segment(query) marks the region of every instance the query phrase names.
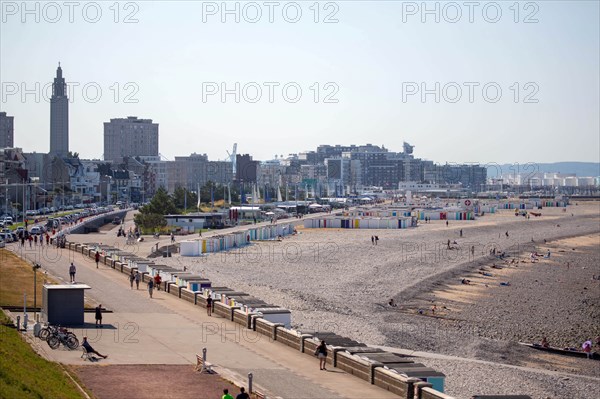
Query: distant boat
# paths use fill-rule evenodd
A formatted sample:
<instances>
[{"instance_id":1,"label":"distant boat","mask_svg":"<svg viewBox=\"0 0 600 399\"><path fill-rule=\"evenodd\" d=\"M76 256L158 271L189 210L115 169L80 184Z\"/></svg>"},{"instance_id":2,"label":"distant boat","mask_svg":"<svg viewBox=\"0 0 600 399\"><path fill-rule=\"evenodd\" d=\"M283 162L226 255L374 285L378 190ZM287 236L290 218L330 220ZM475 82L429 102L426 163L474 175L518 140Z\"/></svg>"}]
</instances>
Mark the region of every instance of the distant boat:
<instances>
[{"instance_id":1,"label":"distant boat","mask_svg":"<svg viewBox=\"0 0 600 399\"><path fill-rule=\"evenodd\" d=\"M587 354L585 352L577 350L563 349L552 347L544 347L539 344L534 344L524 343L520 342L521 345L529 347L535 349L551 353L568 356L574 357L587 358ZM591 358L595 360L600 360L600 354L596 352L593 352Z\"/></svg>"}]
</instances>

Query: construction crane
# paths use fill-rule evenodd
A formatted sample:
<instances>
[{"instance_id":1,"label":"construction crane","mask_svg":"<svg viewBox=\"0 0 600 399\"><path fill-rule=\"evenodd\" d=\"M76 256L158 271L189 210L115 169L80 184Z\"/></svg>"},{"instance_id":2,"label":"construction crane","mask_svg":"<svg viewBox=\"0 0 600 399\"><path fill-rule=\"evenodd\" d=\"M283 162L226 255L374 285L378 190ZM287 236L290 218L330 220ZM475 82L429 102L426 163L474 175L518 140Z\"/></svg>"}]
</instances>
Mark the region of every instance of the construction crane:
<instances>
[{"instance_id":1,"label":"construction crane","mask_svg":"<svg viewBox=\"0 0 600 399\"><path fill-rule=\"evenodd\" d=\"M233 148L231 153L230 154L228 150L227 152L230 162L232 163L232 167L234 175L235 175L236 171L236 163L237 147L237 143L234 143Z\"/></svg>"}]
</instances>

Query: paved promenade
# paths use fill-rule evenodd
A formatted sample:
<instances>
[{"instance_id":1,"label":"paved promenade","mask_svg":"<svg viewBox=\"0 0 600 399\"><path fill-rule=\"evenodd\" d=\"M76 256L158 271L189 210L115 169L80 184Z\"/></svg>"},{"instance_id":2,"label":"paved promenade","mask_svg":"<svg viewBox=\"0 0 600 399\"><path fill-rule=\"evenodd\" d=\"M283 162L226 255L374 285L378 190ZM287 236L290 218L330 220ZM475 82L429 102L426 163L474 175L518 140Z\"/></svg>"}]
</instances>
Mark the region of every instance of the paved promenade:
<instances>
[{"instance_id":1,"label":"paved promenade","mask_svg":"<svg viewBox=\"0 0 600 399\"><path fill-rule=\"evenodd\" d=\"M253 372L255 386L272 396L288 398L392 398L396 396L337 369L319 371L317 359L275 342L222 318L207 316L205 310L160 291L154 291L154 298L150 300L145 284L141 284L139 290L130 288L127 276L103 265L96 269L95 263L90 259L66 249L46 248L44 256L35 250L22 250L23 256L41 263L44 269L63 280L68 282L68 266L72 260L77 267L76 281L93 287L85 293L88 301L101 304L113 312L104 315L105 328L94 329L94 314L86 313L86 322L90 328L74 330L79 338L86 335L96 350L110 357L95 364L188 364L192 367L196 364L196 355L206 346L209 361L215 365L215 370L224 377L242 385L247 385L247 373ZM81 352L62 349L52 351L45 345L41 345L49 359L68 364L85 364L80 357ZM69 237L72 241L89 242L101 241L110 245L116 238L116 229L101 233ZM15 243L10 248L21 253Z\"/></svg>"}]
</instances>

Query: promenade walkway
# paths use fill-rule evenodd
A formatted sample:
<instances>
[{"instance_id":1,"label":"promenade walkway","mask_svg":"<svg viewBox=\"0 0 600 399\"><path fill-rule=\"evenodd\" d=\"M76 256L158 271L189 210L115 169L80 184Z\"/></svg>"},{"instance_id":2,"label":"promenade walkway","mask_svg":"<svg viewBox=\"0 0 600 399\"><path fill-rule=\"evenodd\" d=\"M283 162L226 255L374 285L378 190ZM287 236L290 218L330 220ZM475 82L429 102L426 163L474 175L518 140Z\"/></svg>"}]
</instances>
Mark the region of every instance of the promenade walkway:
<instances>
[{"instance_id":1,"label":"promenade walkway","mask_svg":"<svg viewBox=\"0 0 600 399\"><path fill-rule=\"evenodd\" d=\"M139 290L131 289L126 276L104 265L97 269L95 263L90 259L66 249L46 248L43 255L39 249L20 249L14 244L10 247L25 258L38 262L50 273L68 282L68 266L72 260L77 267L76 281L93 287L85 293L88 299L102 305L113 312L104 315L105 328L95 329L93 313L86 314L87 329L74 329L78 337L87 336L93 346L99 351L110 356L101 364L187 364L193 367L196 363L196 356L206 346L209 361L215 365L215 370L224 377L242 385L247 385L247 373L252 372L254 376L255 386L270 395L285 398L395 398L396 396L337 369L319 371L317 359L298 352L219 317L209 317L203 309L178 299L161 291L154 291L154 298L150 299L144 283ZM52 351L47 348L46 355L49 359L67 364L83 364L79 351L70 351L62 349ZM77 241L112 243L106 238L113 235L116 240L116 232L109 231L82 236L69 236L71 240L76 237L84 239Z\"/></svg>"}]
</instances>

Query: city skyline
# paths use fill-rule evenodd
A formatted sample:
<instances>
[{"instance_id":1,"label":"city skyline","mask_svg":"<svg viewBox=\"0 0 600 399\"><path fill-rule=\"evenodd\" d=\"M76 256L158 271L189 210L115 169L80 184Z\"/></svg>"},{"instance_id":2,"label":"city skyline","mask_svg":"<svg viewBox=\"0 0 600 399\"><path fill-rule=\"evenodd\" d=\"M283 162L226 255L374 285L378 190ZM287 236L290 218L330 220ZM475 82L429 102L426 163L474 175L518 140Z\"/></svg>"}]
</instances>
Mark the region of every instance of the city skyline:
<instances>
[{"instance_id":1,"label":"city skyline","mask_svg":"<svg viewBox=\"0 0 600 399\"><path fill-rule=\"evenodd\" d=\"M423 15L408 13L401 5L378 2L376 7L354 2L339 2L336 9L321 9L320 22L333 13L337 23L313 23L314 11L303 3L303 19L294 24L284 21L249 23L243 13L239 24L230 19L221 24L221 15L196 2L176 4L139 2L134 16L138 23L114 23L112 11L106 8L99 23L88 23L78 13L73 24L63 19L52 25L43 14L39 22L21 23L19 16L3 14L0 39L2 90L1 110L14 118L14 145L27 151L48 152L49 108L44 90L51 81L50 73L60 61L70 86L70 149L85 158L98 159L103 155L103 124L111 119L132 116L152 120L160 126L159 152L168 159L194 152L207 154L211 160L224 160L233 143L238 143L240 153L248 153L260 160L306 151L321 144L378 144L399 152L405 140L415 146L418 157L440 163L487 163L579 161L599 162L598 3L586 2L539 4L538 23L522 23L529 10L522 9L516 24L514 12L506 7L498 24L477 17L475 22L449 23L447 13L439 21L420 22ZM136 47L115 46L103 51L101 43L126 34L138 39ZM495 103L482 99L480 89L491 82L502 88L503 98ZM281 97L281 87L302 89L302 99L295 103ZM183 41L165 27L178 25L192 39ZM68 37L74 43L57 52L53 44ZM471 87L479 94L471 104L466 98ZM463 100L451 103L457 89L462 90ZM270 87L276 88L272 104L266 98ZM258 89L262 90L262 101L251 103ZM221 100L222 88L235 91ZM129 13L121 9L120 20ZM26 62L33 57L44 62Z\"/></svg>"}]
</instances>

